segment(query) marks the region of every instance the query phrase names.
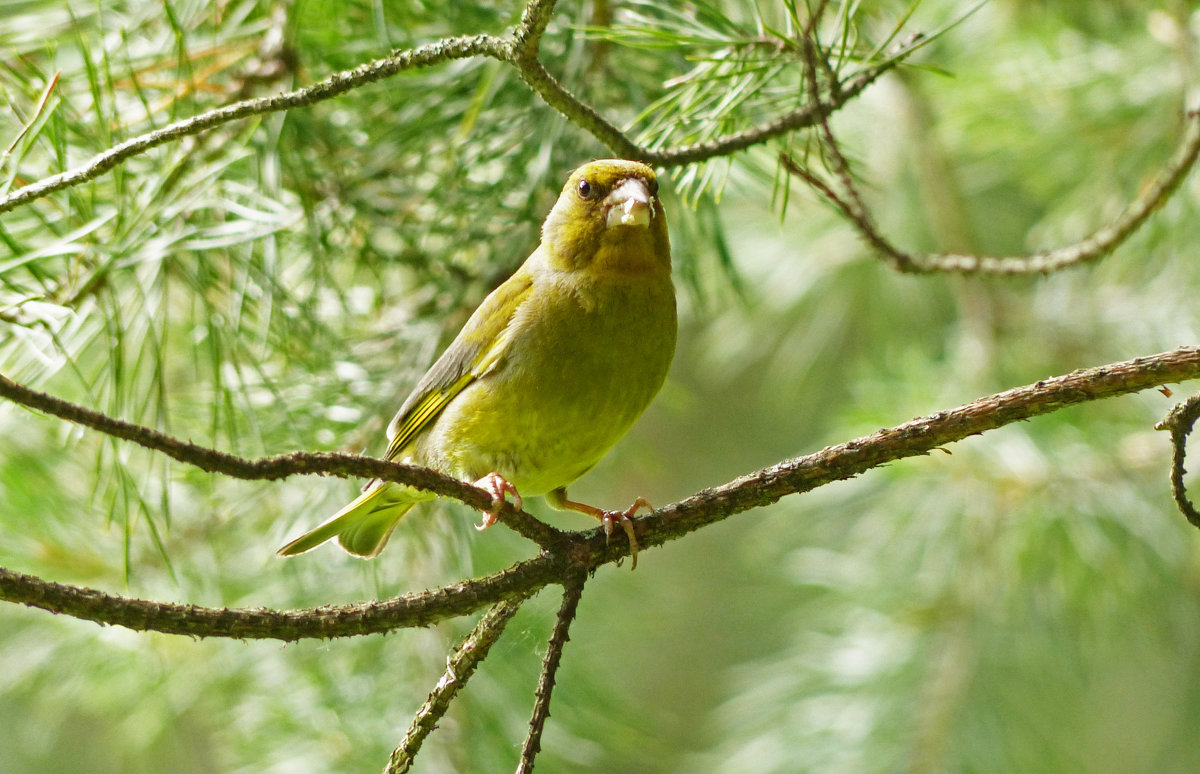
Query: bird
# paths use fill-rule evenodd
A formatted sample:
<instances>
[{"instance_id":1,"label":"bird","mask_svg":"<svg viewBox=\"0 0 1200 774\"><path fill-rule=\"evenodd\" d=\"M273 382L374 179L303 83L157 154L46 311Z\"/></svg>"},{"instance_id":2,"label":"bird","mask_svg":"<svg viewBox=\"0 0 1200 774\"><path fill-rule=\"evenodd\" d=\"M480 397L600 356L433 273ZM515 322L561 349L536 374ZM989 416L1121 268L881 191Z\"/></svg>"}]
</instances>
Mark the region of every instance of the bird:
<instances>
[{"instance_id":1,"label":"bird","mask_svg":"<svg viewBox=\"0 0 1200 774\"><path fill-rule=\"evenodd\" d=\"M388 426L385 458L431 468L478 486L491 494L493 506L477 529L492 525L508 494L520 510L525 496L543 496L551 506L599 518L608 536L619 522L630 540L631 566L636 567L638 547L630 516L650 504L640 497L625 510L611 511L568 499L566 487L593 468L638 419L662 387L675 352L677 316L669 237L656 174L650 166L633 160L605 159L587 162L571 172L540 230L540 242L521 266L483 300L445 351L418 382ZM376 478L365 485L359 496L318 526L280 547L279 556L295 556L334 538L351 556L378 557L401 519L419 503L436 498L430 492Z\"/></svg>"}]
</instances>

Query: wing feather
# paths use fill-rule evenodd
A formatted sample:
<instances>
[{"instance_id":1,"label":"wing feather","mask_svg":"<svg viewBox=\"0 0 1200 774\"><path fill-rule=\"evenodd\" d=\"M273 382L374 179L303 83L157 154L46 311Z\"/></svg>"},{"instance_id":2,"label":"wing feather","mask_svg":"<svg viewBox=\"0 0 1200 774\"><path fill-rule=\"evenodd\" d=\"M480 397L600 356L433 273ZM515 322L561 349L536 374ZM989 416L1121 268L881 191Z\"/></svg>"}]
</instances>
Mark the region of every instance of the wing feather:
<instances>
[{"instance_id":1,"label":"wing feather","mask_svg":"<svg viewBox=\"0 0 1200 774\"><path fill-rule=\"evenodd\" d=\"M451 400L473 381L493 367L504 351L510 338L508 330L516 311L532 289L531 275L522 268L490 294L472 315L460 333L419 382L389 425L387 435L390 441L385 454L386 459L394 459L436 418Z\"/></svg>"}]
</instances>

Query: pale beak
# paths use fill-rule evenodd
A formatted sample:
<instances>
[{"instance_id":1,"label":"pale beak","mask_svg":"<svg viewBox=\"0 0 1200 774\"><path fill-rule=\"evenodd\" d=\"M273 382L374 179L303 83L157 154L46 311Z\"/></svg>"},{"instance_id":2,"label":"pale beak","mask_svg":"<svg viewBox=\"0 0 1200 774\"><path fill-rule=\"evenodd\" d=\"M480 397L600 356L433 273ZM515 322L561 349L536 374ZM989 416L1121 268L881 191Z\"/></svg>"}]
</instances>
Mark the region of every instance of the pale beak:
<instances>
[{"instance_id":1,"label":"pale beak","mask_svg":"<svg viewBox=\"0 0 1200 774\"><path fill-rule=\"evenodd\" d=\"M646 185L641 179L630 178L621 182L603 201L607 211L606 224L609 228L619 225L636 226L647 226L650 222L653 212L651 204L652 198Z\"/></svg>"}]
</instances>

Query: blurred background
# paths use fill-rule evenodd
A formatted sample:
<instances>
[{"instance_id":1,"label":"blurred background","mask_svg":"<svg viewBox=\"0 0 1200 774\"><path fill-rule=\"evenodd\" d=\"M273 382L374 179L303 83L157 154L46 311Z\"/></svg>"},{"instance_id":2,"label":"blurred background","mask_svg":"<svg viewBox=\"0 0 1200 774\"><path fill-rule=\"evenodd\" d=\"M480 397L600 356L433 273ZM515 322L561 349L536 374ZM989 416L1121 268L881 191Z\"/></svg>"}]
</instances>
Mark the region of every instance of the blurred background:
<instances>
[{"instance_id":1,"label":"blurred background","mask_svg":"<svg viewBox=\"0 0 1200 774\"><path fill-rule=\"evenodd\" d=\"M1174 509L1167 484L1169 440L1151 428L1190 388L1185 385L1060 411L730 519L642 556L637 572L606 566L588 585L563 659L539 772L1192 772L1200 770L1200 537ZM156 148L97 179L0 216L0 373L108 414L248 457L308 449L382 452L382 430L405 394L482 297L525 258L567 172L608 150L539 101L507 66L477 58L412 71L305 109L255 118ZM719 160L660 171L672 234L682 330L674 371L641 423L571 494L611 508L643 495L659 506L780 460L1051 375L1198 342L1200 178L1195 175L1128 243L1099 264L1042 277L901 276L885 266L823 201L777 171L777 153L816 150L807 132ZM1171 156L1200 81L1200 12L1194 2L985 2L972 13L955 1L831 3L821 34L844 48L837 72L849 77L919 30L933 40L832 118L880 228L904 248L1009 255L1071 243L1116 216ZM380 770L473 619L382 637L282 645L137 634L9 605L0 607L0 742L5 772L355 772ZM449 502L414 511L376 562L359 562L330 547L284 562L274 549L345 502L356 483L304 477L277 483L227 481L9 404L0 409L0 566L155 601L287 609L387 597L501 569L534 552L504 528L476 534L471 510ZM399 49L454 34L503 33L520 18L519 2L435 4L357 0L92 3L2 0L0 13L1 181L10 190L79 164L125 138L238 99L285 91ZM805 104L800 56L786 45L803 4L592 2L561 2L542 45L546 65L564 85L641 141L662 148L733 132ZM524 607L416 760L418 772L506 771L515 767L558 594L551 590ZM592 526L533 502L534 512L565 528ZM38 99L57 71L60 77L42 110Z\"/></svg>"}]
</instances>

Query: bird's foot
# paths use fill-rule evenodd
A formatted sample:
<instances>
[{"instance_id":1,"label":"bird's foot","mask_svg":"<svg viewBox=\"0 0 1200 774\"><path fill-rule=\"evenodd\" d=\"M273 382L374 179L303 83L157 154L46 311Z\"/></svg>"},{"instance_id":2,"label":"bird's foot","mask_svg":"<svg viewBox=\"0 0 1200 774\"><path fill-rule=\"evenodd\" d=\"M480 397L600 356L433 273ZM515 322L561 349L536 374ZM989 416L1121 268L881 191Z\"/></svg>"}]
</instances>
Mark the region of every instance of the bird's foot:
<instances>
[{"instance_id":1,"label":"bird's foot","mask_svg":"<svg viewBox=\"0 0 1200 774\"><path fill-rule=\"evenodd\" d=\"M629 507L622 511L611 511L567 499L564 488L551 493L551 504L558 508L583 513L598 519L601 523L606 535L606 540L612 536L614 523L619 523L629 540L631 560L631 570L636 569L639 545L631 517L643 508L653 511L653 506L646 499L639 497Z\"/></svg>"},{"instance_id":2,"label":"bird's foot","mask_svg":"<svg viewBox=\"0 0 1200 774\"><path fill-rule=\"evenodd\" d=\"M643 498L639 497L624 511L613 511L603 510L600 519L606 535L606 541L611 537L614 522L619 523L626 534L630 545L631 565L631 571L636 569L639 547L631 517L643 507L653 512L653 505Z\"/></svg>"},{"instance_id":3,"label":"bird's foot","mask_svg":"<svg viewBox=\"0 0 1200 774\"><path fill-rule=\"evenodd\" d=\"M523 510L523 501L516 487L496 472L490 472L472 484L477 487L482 489L492 496L492 506L490 510L483 513L482 523L476 525L476 529L481 531L495 524L497 520L497 515L506 501L506 494L511 494L513 498L513 504L516 509Z\"/></svg>"}]
</instances>

